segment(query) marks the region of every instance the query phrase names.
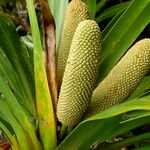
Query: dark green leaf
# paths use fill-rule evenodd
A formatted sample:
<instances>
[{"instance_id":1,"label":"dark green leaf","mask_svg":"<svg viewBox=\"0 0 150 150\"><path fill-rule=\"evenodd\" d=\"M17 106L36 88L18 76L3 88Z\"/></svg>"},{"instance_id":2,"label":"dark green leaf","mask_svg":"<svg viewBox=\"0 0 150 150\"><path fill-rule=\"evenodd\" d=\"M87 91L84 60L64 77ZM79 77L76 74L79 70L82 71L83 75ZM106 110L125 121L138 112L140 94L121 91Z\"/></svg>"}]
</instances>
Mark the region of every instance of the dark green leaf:
<instances>
[{"instance_id":1,"label":"dark green leaf","mask_svg":"<svg viewBox=\"0 0 150 150\"><path fill-rule=\"evenodd\" d=\"M100 1L97 5L97 9L95 10L99 11L105 4L108 0L100 0Z\"/></svg>"},{"instance_id":2,"label":"dark green leaf","mask_svg":"<svg viewBox=\"0 0 150 150\"><path fill-rule=\"evenodd\" d=\"M21 84L25 94L26 94L29 103L30 100L30 105L32 105L32 110L29 111L34 115L36 114L34 104L34 88L33 73L33 69L26 52L24 48L22 46L19 38L16 32L16 30L13 23L12 22L9 18L1 14L0 15L0 35L1 33L0 40L0 46L2 50L5 54L11 64L13 68L17 74L19 81ZM5 70L5 66L3 66L4 68Z\"/></svg>"},{"instance_id":3,"label":"dark green leaf","mask_svg":"<svg viewBox=\"0 0 150 150\"><path fill-rule=\"evenodd\" d=\"M133 0L127 10L124 12L116 23L108 33L103 39L102 46L103 51L102 52L102 57L99 74L99 81L101 81L110 71L114 66L120 59L142 31L150 21L150 15L146 15L149 14L150 6L150 1L148 0L140 1L142 0Z\"/></svg>"},{"instance_id":4,"label":"dark green leaf","mask_svg":"<svg viewBox=\"0 0 150 150\"><path fill-rule=\"evenodd\" d=\"M148 139L150 139L150 132L145 133L137 136L130 137L132 138L125 139L121 141L114 143L111 144L102 149L103 150L109 150L107 149L116 150L122 148L122 147L137 143L137 142L142 141Z\"/></svg>"},{"instance_id":5,"label":"dark green leaf","mask_svg":"<svg viewBox=\"0 0 150 150\"><path fill-rule=\"evenodd\" d=\"M121 16L122 15L122 11L120 12L117 14L115 14L117 15L113 17L113 18L104 29L102 32L102 37L104 38L109 32L113 27L114 25L115 27L115 25Z\"/></svg>"},{"instance_id":6,"label":"dark green leaf","mask_svg":"<svg viewBox=\"0 0 150 150\"><path fill-rule=\"evenodd\" d=\"M132 149L135 150L150 150L150 145L146 145L148 146L144 146L139 148Z\"/></svg>"},{"instance_id":7,"label":"dark green leaf","mask_svg":"<svg viewBox=\"0 0 150 150\"><path fill-rule=\"evenodd\" d=\"M26 93L25 93L21 83L20 82L18 78L18 76L11 64L2 50L0 48L0 75L4 77L3 78L8 82L8 84L10 87L13 93L17 96L19 101L31 112L35 109L34 107L36 106L32 105L31 106L32 100L31 102L29 101L27 96Z\"/></svg>"},{"instance_id":8,"label":"dark green leaf","mask_svg":"<svg viewBox=\"0 0 150 150\"><path fill-rule=\"evenodd\" d=\"M99 15L96 19L96 20L98 23L104 20L114 16L120 12L124 11L128 6L129 6L130 2L123 2L125 3L118 4L107 9Z\"/></svg>"}]
</instances>

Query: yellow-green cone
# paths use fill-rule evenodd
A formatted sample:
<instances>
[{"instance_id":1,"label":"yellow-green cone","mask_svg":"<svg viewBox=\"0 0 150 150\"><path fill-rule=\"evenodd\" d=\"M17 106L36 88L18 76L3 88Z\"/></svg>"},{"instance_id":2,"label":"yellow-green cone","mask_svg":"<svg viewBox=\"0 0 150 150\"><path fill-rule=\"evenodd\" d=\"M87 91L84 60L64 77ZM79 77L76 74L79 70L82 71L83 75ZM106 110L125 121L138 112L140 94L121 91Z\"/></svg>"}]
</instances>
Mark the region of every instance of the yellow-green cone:
<instances>
[{"instance_id":1,"label":"yellow-green cone","mask_svg":"<svg viewBox=\"0 0 150 150\"><path fill-rule=\"evenodd\" d=\"M99 63L100 59L101 43L101 35L100 30L96 22L91 20L85 20L80 23L75 32L69 55L66 66L63 79L59 97L57 108L57 116L60 122L65 125L69 126L73 126L78 123L85 112L90 103L92 94L95 84L98 72Z\"/></svg>"},{"instance_id":2,"label":"yellow-green cone","mask_svg":"<svg viewBox=\"0 0 150 150\"><path fill-rule=\"evenodd\" d=\"M87 109L85 117L86 116L90 116L108 108L114 105L122 102L126 100L129 96L135 89L148 71L150 67L150 39L143 39L135 44L134 46L130 48L128 52L125 55L120 61L112 70L108 75L98 86L94 91L92 97L91 103L89 108Z\"/></svg>"},{"instance_id":3,"label":"yellow-green cone","mask_svg":"<svg viewBox=\"0 0 150 150\"><path fill-rule=\"evenodd\" d=\"M79 23L84 20L89 19L89 17L87 7L85 3L80 0L72 0L69 4L67 9L64 21L64 23L61 36L59 52L58 53L57 71L58 86L58 90L59 89L61 85L64 72L66 65L67 59L68 57L71 44L74 33Z\"/></svg>"}]
</instances>

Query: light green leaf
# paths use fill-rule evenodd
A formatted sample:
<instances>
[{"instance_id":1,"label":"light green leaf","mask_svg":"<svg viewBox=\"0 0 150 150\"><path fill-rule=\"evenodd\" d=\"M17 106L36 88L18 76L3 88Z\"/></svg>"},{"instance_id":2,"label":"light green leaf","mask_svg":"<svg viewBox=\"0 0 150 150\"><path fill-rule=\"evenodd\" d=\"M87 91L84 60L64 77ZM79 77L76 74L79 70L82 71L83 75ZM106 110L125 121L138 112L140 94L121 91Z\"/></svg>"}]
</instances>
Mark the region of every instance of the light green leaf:
<instances>
[{"instance_id":1,"label":"light green leaf","mask_svg":"<svg viewBox=\"0 0 150 150\"><path fill-rule=\"evenodd\" d=\"M90 19L94 20L96 12L96 0L83 0L81 1L85 2L88 8L89 16L90 14Z\"/></svg>"},{"instance_id":2,"label":"light green leaf","mask_svg":"<svg viewBox=\"0 0 150 150\"><path fill-rule=\"evenodd\" d=\"M24 47L25 51L27 51L28 56L30 60L32 67L33 65L33 43L31 35L25 35L27 36L23 36L21 37L22 43L22 47Z\"/></svg>"},{"instance_id":3,"label":"light green leaf","mask_svg":"<svg viewBox=\"0 0 150 150\"><path fill-rule=\"evenodd\" d=\"M24 150L29 150L29 145L26 139L25 133L22 128L21 126L15 118L11 113L8 108L7 105L2 102L2 99L0 102L0 113L7 119L7 123L8 121L10 125L11 123L11 126L13 129L16 135L21 149ZM3 128L3 126L0 127Z\"/></svg>"},{"instance_id":4,"label":"light green leaf","mask_svg":"<svg viewBox=\"0 0 150 150\"><path fill-rule=\"evenodd\" d=\"M4 118L2 119L6 119L7 122L14 127L13 122L8 122L12 119L9 120L9 114L10 114L14 115L12 116L17 120L17 124L21 126L22 130L24 130L25 134L28 134L28 138L32 141L35 148L37 148L37 150L39 150L41 146L40 145L38 139L37 139L34 127L30 122L29 117L30 117L28 113L26 111L24 107L19 103L7 84L7 80L6 82L0 75L0 101L1 105L0 111L1 109L0 113L3 114ZM9 113L7 116L6 110ZM20 130L18 129L16 128L16 130ZM5 107L4 108L4 109L1 108Z\"/></svg>"},{"instance_id":5,"label":"light green leaf","mask_svg":"<svg viewBox=\"0 0 150 150\"><path fill-rule=\"evenodd\" d=\"M0 130L2 130L10 141L12 140L12 135L14 134L12 129L10 125L2 118L1 119L2 115L1 113L0 122Z\"/></svg>"},{"instance_id":6,"label":"light green leaf","mask_svg":"<svg viewBox=\"0 0 150 150\"><path fill-rule=\"evenodd\" d=\"M56 50L58 51L60 39L60 36L63 24L64 18L64 17L68 3L68 0L48 0L49 6L53 15L56 25Z\"/></svg>"},{"instance_id":7,"label":"light green leaf","mask_svg":"<svg viewBox=\"0 0 150 150\"><path fill-rule=\"evenodd\" d=\"M41 141L43 145L45 150L53 150L56 146L56 123L55 119L53 106L49 89L46 72L45 67L45 58L41 41L40 33L36 16L36 14L34 6L34 1L32 0L26 0L29 16L31 27L32 37L33 41L34 57L34 64L35 82L36 102L37 113L39 125L38 127L39 133L39 138Z\"/></svg>"}]
</instances>

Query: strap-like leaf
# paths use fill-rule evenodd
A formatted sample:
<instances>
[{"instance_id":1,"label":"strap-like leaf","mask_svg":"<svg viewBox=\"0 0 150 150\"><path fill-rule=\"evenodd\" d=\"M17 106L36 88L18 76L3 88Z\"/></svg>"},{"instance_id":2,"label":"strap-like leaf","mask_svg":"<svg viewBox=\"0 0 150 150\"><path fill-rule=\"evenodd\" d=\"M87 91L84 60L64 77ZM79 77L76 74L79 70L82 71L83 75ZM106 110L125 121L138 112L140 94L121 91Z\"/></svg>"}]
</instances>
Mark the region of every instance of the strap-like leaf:
<instances>
[{"instance_id":1,"label":"strap-like leaf","mask_svg":"<svg viewBox=\"0 0 150 150\"><path fill-rule=\"evenodd\" d=\"M32 101L29 101L28 97L25 91L24 90L22 85L18 78L18 76L16 72L10 62L7 58L3 51L0 48L0 75L4 77L10 87L10 88L18 98L18 99L22 105L23 104L31 113L35 108L34 102L32 105Z\"/></svg>"},{"instance_id":2,"label":"strap-like leaf","mask_svg":"<svg viewBox=\"0 0 150 150\"><path fill-rule=\"evenodd\" d=\"M124 10L129 6L130 2L123 2L125 3L118 4L107 9L99 15L96 19L96 20L98 23L104 20L114 16L118 13L123 11Z\"/></svg>"},{"instance_id":3,"label":"strap-like leaf","mask_svg":"<svg viewBox=\"0 0 150 150\"><path fill-rule=\"evenodd\" d=\"M56 50L58 51L59 48L60 36L63 24L64 17L67 5L68 5L68 0L47 0L49 4L49 6L53 15L54 19L55 19L56 27Z\"/></svg>"},{"instance_id":4,"label":"strap-like leaf","mask_svg":"<svg viewBox=\"0 0 150 150\"><path fill-rule=\"evenodd\" d=\"M138 143L136 142L142 141L148 139L146 140L150 139L150 132L146 132L148 133L141 134L137 136L134 136L132 137L118 142L110 144L111 145L106 146L103 148L101 149L104 150L109 150L107 149L115 150L121 148L125 146L127 146L131 144Z\"/></svg>"},{"instance_id":5,"label":"strap-like leaf","mask_svg":"<svg viewBox=\"0 0 150 150\"><path fill-rule=\"evenodd\" d=\"M111 136L112 131L116 130L115 134L113 135L112 136L116 136L114 135L118 134L117 131L118 130L122 128L117 128L121 120L122 116L123 113L132 111L139 110L141 111L146 110L146 114L147 116L147 111L150 111L150 100L149 102L150 96L148 96L140 99L136 99L119 105L115 106L100 113L80 123L75 129L60 145L57 149L58 150L69 150L69 148L74 149L82 150L84 147L84 149L88 149L93 143L97 141L97 140L101 142L111 138ZM135 115L135 119L141 119L145 116L138 118ZM134 119L132 120L131 120L130 124L133 123L133 122L137 124L137 122L134 122ZM124 128L122 132L127 130L126 129L126 128ZM147 122L150 120L146 120Z\"/></svg>"},{"instance_id":6,"label":"strap-like leaf","mask_svg":"<svg viewBox=\"0 0 150 150\"><path fill-rule=\"evenodd\" d=\"M33 73L33 69L26 52L22 46L19 38L16 32L15 26L14 25L10 19L2 14L0 14L0 46L2 50L3 51L10 62L13 68L17 74L19 81L20 82L28 100L27 104L29 101L31 106L32 104L32 108L30 107L27 109L31 108L30 111L34 116L36 112L35 112L34 93L34 88ZM4 65L3 67L5 67Z\"/></svg>"},{"instance_id":7,"label":"strap-like leaf","mask_svg":"<svg viewBox=\"0 0 150 150\"><path fill-rule=\"evenodd\" d=\"M41 42L40 32L39 29L35 11L34 7L34 3L33 0L26 0L29 16L30 20L32 36L34 49L34 64L35 82L36 102L37 114L39 121L39 131L40 139L43 145L45 150L50 150L55 148L56 146L56 129L54 112L51 97L49 90L46 72L45 67L45 61L43 49Z\"/></svg>"},{"instance_id":8,"label":"strap-like leaf","mask_svg":"<svg viewBox=\"0 0 150 150\"><path fill-rule=\"evenodd\" d=\"M7 119L4 121L7 121L12 127L14 130L14 127L18 125L19 126L20 126L20 130L23 130L28 136L28 140L29 138L32 142L30 143L33 143L34 147L38 150L42 147L41 146L39 142L35 133L35 131L34 127L30 122L29 117L30 117L28 113L26 113L26 111L24 107L19 103L14 95L7 84L7 80L6 82L0 75L0 104L0 112L2 115L3 119ZM11 117L15 117L14 122L10 122L14 119ZM19 130L19 128L16 127L16 130ZM19 137L22 135L18 135ZM17 132L15 131L14 131L15 133ZM9 118L10 116L10 120ZM15 123L16 125L14 125ZM22 134L24 134L23 132ZM18 121L15 121L16 120Z\"/></svg>"},{"instance_id":9,"label":"strap-like leaf","mask_svg":"<svg viewBox=\"0 0 150 150\"><path fill-rule=\"evenodd\" d=\"M103 37L102 48L103 49L102 54L102 61L100 66L99 77L99 81L101 81L110 71L114 66L120 59L142 31L150 21L150 15L146 15L149 14L150 6L150 1L148 0L140 1L142 0L133 0L130 5L127 9L121 16L118 21L114 25L105 37Z\"/></svg>"},{"instance_id":10,"label":"strap-like leaf","mask_svg":"<svg viewBox=\"0 0 150 150\"><path fill-rule=\"evenodd\" d=\"M95 19L96 9L96 0L83 0L81 1L85 2L88 7L88 10L90 18L93 20Z\"/></svg>"}]
</instances>

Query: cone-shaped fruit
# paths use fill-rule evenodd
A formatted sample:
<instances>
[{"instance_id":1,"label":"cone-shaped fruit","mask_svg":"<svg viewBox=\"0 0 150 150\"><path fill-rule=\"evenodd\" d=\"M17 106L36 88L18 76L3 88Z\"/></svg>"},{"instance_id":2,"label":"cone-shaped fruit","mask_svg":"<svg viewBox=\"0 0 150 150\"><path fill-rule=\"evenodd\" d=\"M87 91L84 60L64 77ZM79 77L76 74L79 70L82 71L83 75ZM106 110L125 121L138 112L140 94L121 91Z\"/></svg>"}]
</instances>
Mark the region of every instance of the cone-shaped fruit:
<instances>
[{"instance_id":1,"label":"cone-shaped fruit","mask_svg":"<svg viewBox=\"0 0 150 150\"><path fill-rule=\"evenodd\" d=\"M85 116L90 116L108 108L114 105L122 102L125 101L136 88L142 79L146 74L150 68L150 39L143 39L135 44L134 46L130 48L123 58L120 61L112 70L108 75L97 87L94 91L92 97L91 103L89 108L88 108Z\"/></svg>"},{"instance_id":2,"label":"cone-shaped fruit","mask_svg":"<svg viewBox=\"0 0 150 150\"><path fill-rule=\"evenodd\" d=\"M80 0L72 0L69 4L67 9L64 21L64 23L61 36L59 52L58 53L57 71L58 87L59 90L62 82L62 80L63 76L66 65L67 60L69 53L69 52L71 45L72 39L75 31L79 23L84 20L89 19L89 17L87 7L85 3Z\"/></svg>"},{"instance_id":3,"label":"cone-shaped fruit","mask_svg":"<svg viewBox=\"0 0 150 150\"><path fill-rule=\"evenodd\" d=\"M91 20L85 20L80 23L75 32L69 55L66 66L63 79L59 97L57 109L57 116L60 122L61 122L65 125L69 126L73 126L78 123L85 112L90 103L92 94L95 84L98 72L99 62L100 58L101 44L101 35L100 30L96 22Z\"/></svg>"}]
</instances>

